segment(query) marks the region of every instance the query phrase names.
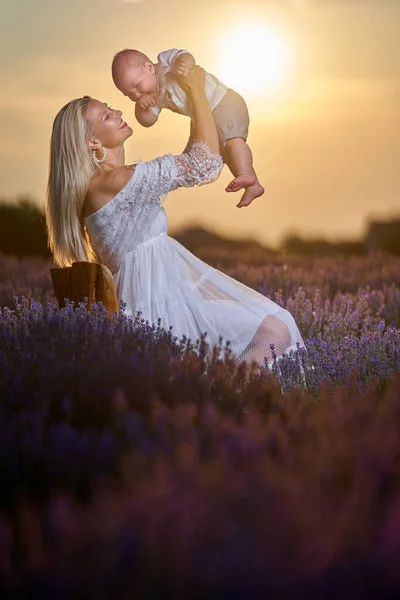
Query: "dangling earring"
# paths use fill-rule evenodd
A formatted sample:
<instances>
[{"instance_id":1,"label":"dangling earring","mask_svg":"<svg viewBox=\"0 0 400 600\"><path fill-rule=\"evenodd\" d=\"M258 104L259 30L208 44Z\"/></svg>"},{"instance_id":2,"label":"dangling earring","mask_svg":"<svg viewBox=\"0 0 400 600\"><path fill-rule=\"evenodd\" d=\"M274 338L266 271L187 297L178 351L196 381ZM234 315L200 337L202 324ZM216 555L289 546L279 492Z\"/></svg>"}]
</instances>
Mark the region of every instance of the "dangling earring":
<instances>
[{"instance_id":1,"label":"dangling earring","mask_svg":"<svg viewBox=\"0 0 400 600\"><path fill-rule=\"evenodd\" d=\"M98 159L96 154L96 150L94 150L92 151L94 159L95 159L98 164L105 162L106 158L106 150L102 145L101 147L103 151L103 157L100 159Z\"/></svg>"}]
</instances>

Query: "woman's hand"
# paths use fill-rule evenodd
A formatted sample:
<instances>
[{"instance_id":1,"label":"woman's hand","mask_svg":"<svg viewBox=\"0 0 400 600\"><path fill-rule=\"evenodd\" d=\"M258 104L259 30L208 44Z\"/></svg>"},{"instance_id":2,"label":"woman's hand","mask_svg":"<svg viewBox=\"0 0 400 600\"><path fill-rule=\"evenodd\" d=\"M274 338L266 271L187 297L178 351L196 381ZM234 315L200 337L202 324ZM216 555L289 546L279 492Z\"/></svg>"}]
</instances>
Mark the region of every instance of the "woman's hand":
<instances>
[{"instance_id":1,"label":"woman's hand","mask_svg":"<svg viewBox=\"0 0 400 600\"><path fill-rule=\"evenodd\" d=\"M176 74L175 77L181 88L185 92L190 96L196 95L200 92L205 92L205 72L203 68L197 65L195 65L186 76L183 76Z\"/></svg>"},{"instance_id":2,"label":"woman's hand","mask_svg":"<svg viewBox=\"0 0 400 600\"><path fill-rule=\"evenodd\" d=\"M181 75L185 77L187 76L196 63L194 57L189 53L185 52L178 56L175 62L174 67L175 74Z\"/></svg>"},{"instance_id":3,"label":"woman's hand","mask_svg":"<svg viewBox=\"0 0 400 600\"><path fill-rule=\"evenodd\" d=\"M220 154L220 149L217 131L212 112L207 97L205 90L205 70L196 64L186 77L176 75L176 79L183 91L187 93L190 98L193 110L192 123L192 132L194 140L205 142L213 153Z\"/></svg>"}]
</instances>

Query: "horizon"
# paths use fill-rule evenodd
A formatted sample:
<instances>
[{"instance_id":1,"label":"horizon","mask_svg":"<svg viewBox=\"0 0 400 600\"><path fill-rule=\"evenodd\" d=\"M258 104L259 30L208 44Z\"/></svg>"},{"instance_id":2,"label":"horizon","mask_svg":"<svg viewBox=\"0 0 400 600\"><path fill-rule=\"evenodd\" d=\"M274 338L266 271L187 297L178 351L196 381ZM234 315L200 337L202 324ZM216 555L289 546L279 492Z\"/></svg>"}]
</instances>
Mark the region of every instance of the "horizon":
<instances>
[{"instance_id":1,"label":"horizon","mask_svg":"<svg viewBox=\"0 0 400 600\"><path fill-rule=\"evenodd\" d=\"M383 226L386 228L391 225L400 226L400 213L390 219L378 218L366 219L365 228L358 236L338 237L334 239L329 239L322 234L313 236L307 236L295 231L290 231L282 235L276 244L258 240L250 235L248 236L234 236L207 225L202 225L194 221L189 221L180 226L170 229L168 233L171 237L178 238L187 234L200 232L227 242L255 244L258 244L266 250L276 252L281 251L287 241L291 239L297 239L302 243L311 245L320 243L330 245L339 245L367 243L369 234L372 229L377 226ZM28 208L33 208L41 212L42 217L44 218L44 214L37 202L32 198L25 196L18 197L14 203L0 196L0 206L21 208L24 204L28 204Z\"/></svg>"}]
</instances>

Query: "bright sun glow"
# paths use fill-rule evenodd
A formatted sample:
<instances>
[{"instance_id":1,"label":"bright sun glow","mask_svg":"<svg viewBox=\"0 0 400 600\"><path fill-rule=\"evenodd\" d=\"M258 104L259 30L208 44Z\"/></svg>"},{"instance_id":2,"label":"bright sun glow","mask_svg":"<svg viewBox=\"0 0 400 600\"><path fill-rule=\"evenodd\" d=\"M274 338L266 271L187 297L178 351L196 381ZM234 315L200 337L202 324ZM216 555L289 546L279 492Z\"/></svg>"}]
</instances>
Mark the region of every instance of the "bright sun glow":
<instances>
[{"instance_id":1,"label":"bright sun glow","mask_svg":"<svg viewBox=\"0 0 400 600\"><path fill-rule=\"evenodd\" d=\"M232 29L219 39L217 51L219 69L215 74L225 84L241 93L254 93L258 95L272 91L280 87L287 77L291 61L291 51L289 43L277 32L265 26L256 24L244 24Z\"/></svg>"}]
</instances>

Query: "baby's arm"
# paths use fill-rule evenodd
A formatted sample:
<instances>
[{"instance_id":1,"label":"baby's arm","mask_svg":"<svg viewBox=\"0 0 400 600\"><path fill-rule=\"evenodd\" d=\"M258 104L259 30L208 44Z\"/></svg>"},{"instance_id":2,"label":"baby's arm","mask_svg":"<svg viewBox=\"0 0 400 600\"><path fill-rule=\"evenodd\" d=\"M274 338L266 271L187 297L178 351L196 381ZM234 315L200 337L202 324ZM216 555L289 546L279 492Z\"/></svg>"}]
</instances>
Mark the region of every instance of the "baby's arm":
<instances>
[{"instance_id":1,"label":"baby's arm","mask_svg":"<svg viewBox=\"0 0 400 600\"><path fill-rule=\"evenodd\" d=\"M186 52L183 53L178 55L173 64L172 72L179 75L186 76L196 64L195 60L192 54Z\"/></svg>"},{"instance_id":2,"label":"baby's arm","mask_svg":"<svg viewBox=\"0 0 400 600\"><path fill-rule=\"evenodd\" d=\"M154 112L151 107L145 109L140 106L137 102L135 105L135 116L137 120L142 126L146 127L150 127L155 124L158 119L159 115Z\"/></svg>"}]
</instances>

